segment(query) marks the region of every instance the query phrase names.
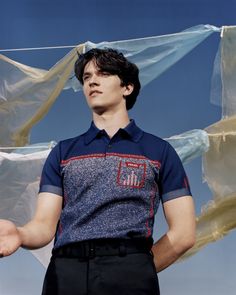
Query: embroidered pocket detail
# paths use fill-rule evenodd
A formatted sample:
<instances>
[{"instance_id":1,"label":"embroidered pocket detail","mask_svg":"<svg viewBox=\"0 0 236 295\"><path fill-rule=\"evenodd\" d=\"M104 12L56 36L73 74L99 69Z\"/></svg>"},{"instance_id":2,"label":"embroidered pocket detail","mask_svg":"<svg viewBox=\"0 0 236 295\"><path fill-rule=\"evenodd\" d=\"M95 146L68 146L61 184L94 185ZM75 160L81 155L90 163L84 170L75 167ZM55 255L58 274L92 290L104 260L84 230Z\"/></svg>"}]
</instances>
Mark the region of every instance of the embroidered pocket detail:
<instances>
[{"instance_id":1,"label":"embroidered pocket detail","mask_svg":"<svg viewBox=\"0 0 236 295\"><path fill-rule=\"evenodd\" d=\"M118 185L123 186L134 188L141 188L144 186L146 175L146 163L138 163L127 161L120 161L119 163L119 167L118 171L117 180Z\"/></svg>"}]
</instances>

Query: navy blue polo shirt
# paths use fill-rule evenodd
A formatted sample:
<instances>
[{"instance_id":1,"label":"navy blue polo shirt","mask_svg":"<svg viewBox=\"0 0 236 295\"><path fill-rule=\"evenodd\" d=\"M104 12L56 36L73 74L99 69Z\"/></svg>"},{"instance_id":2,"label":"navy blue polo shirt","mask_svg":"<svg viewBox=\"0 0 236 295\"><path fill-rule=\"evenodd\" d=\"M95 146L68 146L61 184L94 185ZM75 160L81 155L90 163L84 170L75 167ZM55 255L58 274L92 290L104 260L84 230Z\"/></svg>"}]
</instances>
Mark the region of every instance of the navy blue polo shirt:
<instances>
[{"instance_id":1,"label":"navy blue polo shirt","mask_svg":"<svg viewBox=\"0 0 236 295\"><path fill-rule=\"evenodd\" d=\"M51 192L63 197L63 206L56 234L54 248L70 243L85 240L103 238L122 238L151 237L153 232L154 216L157 211L160 201L165 202L175 198L191 194L187 178L181 162L173 147L163 139L143 131L131 120L126 128L120 130L110 139L105 130L99 130L93 122L87 132L77 137L59 142L49 155L43 168L40 186L40 192Z\"/></svg>"}]
</instances>

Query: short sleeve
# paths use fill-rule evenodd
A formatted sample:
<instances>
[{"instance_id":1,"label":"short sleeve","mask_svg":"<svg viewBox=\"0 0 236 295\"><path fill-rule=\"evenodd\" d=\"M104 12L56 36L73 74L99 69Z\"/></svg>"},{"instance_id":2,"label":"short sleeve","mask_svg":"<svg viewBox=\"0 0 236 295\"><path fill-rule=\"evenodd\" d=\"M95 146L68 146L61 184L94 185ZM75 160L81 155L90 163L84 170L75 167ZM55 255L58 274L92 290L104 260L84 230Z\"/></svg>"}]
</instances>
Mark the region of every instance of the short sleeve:
<instances>
[{"instance_id":1,"label":"short sleeve","mask_svg":"<svg viewBox=\"0 0 236 295\"><path fill-rule=\"evenodd\" d=\"M191 195L188 179L184 170L183 165L178 155L173 147L166 141L166 147L164 150L163 158L162 159L159 177L159 188L160 196L163 202L183 196L187 195Z\"/></svg>"},{"instance_id":2,"label":"short sleeve","mask_svg":"<svg viewBox=\"0 0 236 295\"><path fill-rule=\"evenodd\" d=\"M58 143L52 150L48 156L46 160L42 171L39 190L39 193L44 192L54 193L58 195L63 195L62 185L62 181L60 163L60 146Z\"/></svg>"}]
</instances>

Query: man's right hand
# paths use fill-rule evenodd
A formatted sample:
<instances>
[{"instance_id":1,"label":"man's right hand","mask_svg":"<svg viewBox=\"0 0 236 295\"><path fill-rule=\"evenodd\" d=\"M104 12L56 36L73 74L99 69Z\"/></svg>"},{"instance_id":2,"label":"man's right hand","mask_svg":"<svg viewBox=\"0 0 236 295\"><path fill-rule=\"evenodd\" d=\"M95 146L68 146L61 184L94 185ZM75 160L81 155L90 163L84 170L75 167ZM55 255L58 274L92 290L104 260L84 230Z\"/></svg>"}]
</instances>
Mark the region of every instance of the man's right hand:
<instances>
[{"instance_id":1,"label":"man's right hand","mask_svg":"<svg viewBox=\"0 0 236 295\"><path fill-rule=\"evenodd\" d=\"M11 221L0 219L0 257L12 255L19 247L21 247L31 250L40 248L48 244L54 237L56 230L57 225L59 220L62 208L62 196L57 195L52 193L40 193L38 197L35 215L34 215L33 219L23 226L21 227L16 227Z\"/></svg>"},{"instance_id":2,"label":"man's right hand","mask_svg":"<svg viewBox=\"0 0 236 295\"><path fill-rule=\"evenodd\" d=\"M20 234L17 228L13 222L6 220L0 219L0 257L8 256L14 253L21 245L21 239Z\"/></svg>"}]
</instances>

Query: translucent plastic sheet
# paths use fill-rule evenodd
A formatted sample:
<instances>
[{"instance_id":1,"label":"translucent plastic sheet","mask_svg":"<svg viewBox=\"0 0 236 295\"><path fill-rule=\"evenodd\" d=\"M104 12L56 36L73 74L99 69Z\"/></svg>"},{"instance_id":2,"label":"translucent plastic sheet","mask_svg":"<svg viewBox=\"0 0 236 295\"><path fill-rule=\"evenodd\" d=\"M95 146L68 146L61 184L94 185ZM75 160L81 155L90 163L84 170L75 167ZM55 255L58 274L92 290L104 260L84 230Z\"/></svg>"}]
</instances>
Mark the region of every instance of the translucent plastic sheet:
<instances>
[{"instance_id":1,"label":"translucent plastic sheet","mask_svg":"<svg viewBox=\"0 0 236 295\"><path fill-rule=\"evenodd\" d=\"M209 141L207 132L203 130L197 129L193 130L191 130L181 134L180 135L176 135L166 139L175 149L177 152L182 162L185 164L197 157L200 156L208 150L209 146Z\"/></svg>"},{"instance_id":2,"label":"translucent plastic sheet","mask_svg":"<svg viewBox=\"0 0 236 295\"><path fill-rule=\"evenodd\" d=\"M220 41L219 45L215 58L214 63L212 77L211 81L211 85L210 102L213 104L221 107L222 105L222 89L221 70L221 43Z\"/></svg>"},{"instance_id":3,"label":"translucent plastic sheet","mask_svg":"<svg viewBox=\"0 0 236 295\"><path fill-rule=\"evenodd\" d=\"M197 241L195 245L183 258L187 257L194 254L207 244L222 238L232 230L236 228L236 146L236 116L233 116L220 121L206 128L209 138L210 146L208 151L203 158L203 169L204 177L208 184L213 194L213 199L202 208L202 213L197 219Z\"/></svg>"},{"instance_id":4,"label":"translucent plastic sheet","mask_svg":"<svg viewBox=\"0 0 236 295\"><path fill-rule=\"evenodd\" d=\"M29 132L33 125L43 118L63 88L66 89L72 87L76 90L80 89L79 83L74 76L73 69L77 54L93 47L112 47L121 51L131 60L139 65L141 82L143 86L157 77L180 59L210 35L215 32L219 32L221 29L208 25L200 25L181 32L168 35L113 42L104 42L97 44L86 42L85 46L79 45L69 53L53 67L49 71L33 68L13 61L0 54L0 115L1 119L0 130L0 146L21 146L29 143Z\"/></svg>"},{"instance_id":5,"label":"translucent plastic sheet","mask_svg":"<svg viewBox=\"0 0 236 295\"><path fill-rule=\"evenodd\" d=\"M26 224L33 216L35 211L40 178L43 165L51 149L55 145L55 141L54 142L35 145L22 149L15 150L11 153L0 152L0 197L0 219L7 219L12 221L19 226ZM34 256L46 267L49 260L52 247L52 243L47 246L40 249L31 251Z\"/></svg>"},{"instance_id":6,"label":"translucent plastic sheet","mask_svg":"<svg viewBox=\"0 0 236 295\"><path fill-rule=\"evenodd\" d=\"M198 25L178 33L151 37L110 42L102 42L97 44L90 42L85 42L85 52L93 48L103 48L110 47L122 52L127 58L138 66L140 70L140 80L143 87L160 75L203 41L214 32L220 32L221 29L211 25ZM80 86L75 78L70 81L67 87L71 87L77 90L81 87Z\"/></svg>"},{"instance_id":7,"label":"translucent plastic sheet","mask_svg":"<svg viewBox=\"0 0 236 295\"><path fill-rule=\"evenodd\" d=\"M29 150L27 154L11 153L0 152L0 184L1 182L0 191L0 198L1 202L0 211L0 218L5 219L9 219L17 225L22 225L29 221L33 216L35 208L35 203L38 191L40 175L41 175L42 167L50 149L48 149L43 151L33 152Z\"/></svg>"},{"instance_id":8,"label":"translucent plastic sheet","mask_svg":"<svg viewBox=\"0 0 236 295\"><path fill-rule=\"evenodd\" d=\"M210 148L203 158L203 175L209 186L213 195L213 199L203 207L201 215L197 219L197 241L194 247L185 254L184 258L194 254L207 244L222 238L232 230L236 228L236 152L236 58L235 54L236 50L236 25L229 27L223 27L221 35L222 38L219 52L216 58L213 78L221 84L219 88L220 93L215 89L216 96L215 101L217 102L221 101L222 105L222 120L210 126L205 129L209 136Z\"/></svg>"},{"instance_id":9,"label":"translucent plastic sheet","mask_svg":"<svg viewBox=\"0 0 236 295\"><path fill-rule=\"evenodd\" d=\"M235 56L236 48L236 26L230 27L223 27L222 35L221 48L221 59L222 81L222 113L223 117L227 117L231 116L236 115L236 54Z\"/></svg>"},{"instance_id":10,"label":"translucent plastic sheet","mask_svg":"<svg viewBox=\"0 0 236 295\"><path fill-rule=\"evenodd\" d=\"M0 129L0 146L23 146L29 142L29 133L32 126L44 117L62 90L72 71L75 61L77 58L77 51L82 50L81 48L74 49L48 71L34 68L15 62L0 54L0 116L1 120Z\"/></svg>"},{"instance_id":11,"label":"translucent plastic sheet","mask_svg":"<svg viewBox=\"0 0 236 295\"><path fill-rule=\"evenodd\" d=\"M236 115L236 54L235 56L236 48L236 26L223 26L221 33L221 40L218 52L215 59L212 79L211 100L214 104L222 106L222 117L226 118L230 116Z\"/></svg>"}]
</instances>

